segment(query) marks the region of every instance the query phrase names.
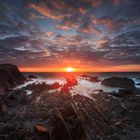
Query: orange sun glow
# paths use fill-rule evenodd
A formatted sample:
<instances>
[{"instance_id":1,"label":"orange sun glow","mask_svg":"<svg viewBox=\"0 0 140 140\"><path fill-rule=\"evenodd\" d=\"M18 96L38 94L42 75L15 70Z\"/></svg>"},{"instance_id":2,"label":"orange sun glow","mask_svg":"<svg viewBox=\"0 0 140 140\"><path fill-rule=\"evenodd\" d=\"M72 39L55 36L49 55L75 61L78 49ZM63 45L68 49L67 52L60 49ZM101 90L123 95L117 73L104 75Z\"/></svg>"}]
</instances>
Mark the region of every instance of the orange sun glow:
<instances>
[{"instance_id":1,"label":"orange sun glow","mask_svg":"<svg viewBox=\"0 0 140 140\"><path fill-rule=\"evenodd\" d=\"M67 73L68 72L74 72L74 68L69 67L65 69Z\"/></svg>"}]
</instances>

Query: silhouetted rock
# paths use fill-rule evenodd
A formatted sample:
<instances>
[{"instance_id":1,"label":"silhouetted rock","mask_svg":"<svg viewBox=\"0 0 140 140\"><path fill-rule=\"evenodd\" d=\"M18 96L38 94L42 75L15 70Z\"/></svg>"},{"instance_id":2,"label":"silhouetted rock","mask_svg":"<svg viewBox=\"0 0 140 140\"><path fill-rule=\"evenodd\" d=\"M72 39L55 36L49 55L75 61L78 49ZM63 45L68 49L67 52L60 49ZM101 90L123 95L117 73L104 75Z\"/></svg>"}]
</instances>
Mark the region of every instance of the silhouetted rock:
<instances>
[{"instance_id":1,"label":"silhouetted rock","mask_svg":"<svg viewBox=\"0 0 140 140\"><path fill-rule=\"evenodd\" d=\"M69 91L73 88L72 87L77 85L78 83L77 79L76 78L72 76L73 77L66 77L65 80L66 78L66 83L65 84L61 86L61 93L63 93L67 95L70 95Z\"/></svg>"},{"instance_id":2,"label":"silhouetted rock","mask_svg":"<svg viewBox=\"0 0 140 140\"><path fill-rule=\"evenodd\" d=\"M92 82L99 82L100 81L98 77L89 76L84 74L82 75L81 76L81 77Z\"/></svg>"},{"instance_id":3,"label":"silhouetted rock","mask_svg":"<svg viewBox=\"0 0 140 140\"><path fill-rule=\"evenodd\" d=\"M101 84L105 85L106 86L117 87L129 89L135 89L135 82L131 79L124 77L112 77L110 78L104 79Z\"/></svg>"},{"instance_id":4,"label":"silhouetted rock","mask_svg":"<svg viewBox=\"0 0 140 140\"><path fill-rule=\"evenodd\" d=\"M54 83L50 85L50 89L52 89L52 90L60 88L62 86L57 82Z\"/></svg>"},{"instance_id":5,"label":"silhouetted rock","mask_svg":"<svg viewBox=\"0 0 140 140\"><path fill-rule=\"evenodd\" d=\"M80 76L86 78L89 77L88 75L84 74Z\"/></svg>"},{"instance_id":6,"label":"silhouetted rock","mask_svg":"<svg viewBox=\"0 0 140 140\"><path fill-rule=\"evenodd\" d=\"M89 77L89 81L94 82L99 82L100 80L99 81L98 77Z\"/></svg>"},{"instance_id":7,"label":"silhouetted rock","mask_svg":"<svg viewBox=\"0 0 140 140\"><path fill-rule=\"evenodd\" d=\"M119 93L130 94L134 94L134 91L132 90L123 89L119 89Z\"/></svg>"},{"instance_id":8,"label":"silhouetted rock","mask_svg":"<svg viewBox=\"0 0 140 140\"><path fill-rule=\"evenodd\" d=\"M31 74L27 77L31 79L33 78L37 78L38 77L33 75Z\"/></svg>"},{"instance_id":9,"label":"silhouetted rock","mask_svg":"<svg viewBox=\"0 0 140 140\"><path fill-rule=\"evenodd\" d=\"M25 80L24 76L21 74L17 67L17 66L10 64L0 64L0 94L4 93L9 90L20 84L23 84Z\"/></svg>"},{"instance_id":10,"label":"silhouetted rock","mask_svg":"<svg viewBox=\"0 0 140 140\"><path fill-rule=\"evenodd\" d=\"M119 89L118 93L111 93L111 95L113 95L117 97L124 97L128 95L134 94L134 90L124 89Z\"/></svg>"},{"instance_id":11,"label":"silhouetted rock","mask_svg":"<svg viewBox=\"0 0 140 140\"><path fill-rule=\"evenodd\" d=\"M44 82L43 83L39 83L37 84L33 83L28 85L26 88L32 90L37 91L50 90L55 90L61 87L61 85L57 82L50 84L48 84Z\"/></svg>"}]
</instances>

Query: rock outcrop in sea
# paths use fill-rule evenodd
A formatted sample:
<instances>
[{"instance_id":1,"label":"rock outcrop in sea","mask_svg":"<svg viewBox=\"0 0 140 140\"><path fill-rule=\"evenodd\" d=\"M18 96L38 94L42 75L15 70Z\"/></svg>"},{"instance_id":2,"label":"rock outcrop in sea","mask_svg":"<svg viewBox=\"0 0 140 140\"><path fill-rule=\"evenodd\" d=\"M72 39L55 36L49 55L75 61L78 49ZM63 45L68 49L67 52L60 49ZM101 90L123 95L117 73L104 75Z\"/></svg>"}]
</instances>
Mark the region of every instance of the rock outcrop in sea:
<instances>
[{"instance_id":1,"label":"rock outcrop in sea","mask_svg":"<svg viewBox=\"0 0 140 140\"><path fill-rule=\"evenodd\" d=\"M20 72L17 66L10 64L0 64L0 94L4 94L6 91L10 90L20 84L23 84L25 80L25 78Z\"/></svg>"},{"instance_id":2,"label":"rock outcrop in sea","mask_svg":"<svg viewBox=\"0 0 140 140\"><path fill-rule=\"evenodd\" d=\"M104 79L101 84L106 85L104 86L116 87L128 89L135 89L135 82L131 79L124 77L112 77L110 78Z\"/></svg>"}]
</instances>

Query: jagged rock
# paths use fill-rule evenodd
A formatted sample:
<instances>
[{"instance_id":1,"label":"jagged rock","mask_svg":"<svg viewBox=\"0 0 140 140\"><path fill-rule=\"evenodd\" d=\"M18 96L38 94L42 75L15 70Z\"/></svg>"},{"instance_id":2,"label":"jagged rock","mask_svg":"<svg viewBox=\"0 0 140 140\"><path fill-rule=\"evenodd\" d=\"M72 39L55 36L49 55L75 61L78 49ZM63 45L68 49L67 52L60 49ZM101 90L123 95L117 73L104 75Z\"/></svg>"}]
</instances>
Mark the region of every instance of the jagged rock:
<instances>
[{"instance_id":1,"label":"jagged rock","mask_svg":"<svg viewBox=\"0 0 140 140\"><path fill-rule=\"evenodd\" d=\"M32 79L33 78L37 78L37 76L35 76L31 74L31 75L28 76L28 78Z\"/></svg>"},{"instance_id":2,"label":"jagged rock","mask_svg":"<svg viewBox=\"0 0 140 140\"><path fill-rule=\"evenodd\" d=\"M23 84L25 80L24 76L21 74L17 67L17 66L10 64L0 64L0 94L2 94L11 89L20 84Z\"/></svg>"},{"instance_id":3,"label":"jagged rock","mask_svg":"<svg viewBox=\"0 0 140 140\"><path fill-rule=\"evenodd\" d=\"M99 82L100 81L98 77L94 77L83 74L83 75L80 76L84 78L85 78L85 79L90 81L93 82Z\"/></svg>"},{"instance_id":4,"label":"jagged rock","mask_svg":"<svg viewBox=\"0 0 140 140\"><path fill-rule=\"evenodd\" d=\"M106 86L117 87L129 89L135 89L135 82L131 79L124 77L112 77L110 78L104 79L101 84L105 85Z\"/></svg>"},{"instance_id":5,"label":"jagged rock","mask_svg":"<svg viewBox=\"0 0 140 140\"><path fill-rule=\"evenodd\" d=\"M58 83L60 82L56 82L52 84L51 84L49 88L53 90L56 89L60 88L62 86Z\"/></svg>"},{"instance_id":6,"label":"jagged rock","mask_svg":"<svg viewBox=\"0 0 140 140\"><path fill-rule=\"evenodd\" d=\"M89 77L89 81L94 82L99 82L100 80L99 81L98 77Z\"/></svg>"},{"instance_id":7,"label":"jagged rock","mask_svg":"<svg viewBox=\"0 0 140 140\"><path fill-rule=\"evenodd\" d=\"M49 133L48 129L41 124L36 124L34 127L34 132L39 135L48 135L49 138Z\"/></svg>"}]
</instances>

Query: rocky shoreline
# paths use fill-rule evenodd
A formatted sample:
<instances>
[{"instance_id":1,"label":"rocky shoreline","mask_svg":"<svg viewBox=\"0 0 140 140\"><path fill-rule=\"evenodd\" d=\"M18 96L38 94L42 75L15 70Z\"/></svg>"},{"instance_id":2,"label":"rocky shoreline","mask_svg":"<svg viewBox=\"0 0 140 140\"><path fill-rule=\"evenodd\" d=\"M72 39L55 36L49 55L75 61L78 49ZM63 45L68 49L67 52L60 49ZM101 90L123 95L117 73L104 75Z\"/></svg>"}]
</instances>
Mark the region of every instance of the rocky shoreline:
<instances>
[{"instance_id":1,"label":"rocky shoreline","mask_svg":"<svg viewBox=\"0 0 140 140\"><path fill-rule=\"evenodd\" d=\"M61 85L57 82L52 84L41 83L35 84L31 84L23 88L11 91L7 91L7 94L0 95L0 139L5 140L57 140L122 140L140 140L140 133L140 96L139 91L128 94L128 89L120 92L122 94L126 96L116 96L112 93L108 93L101 90L99 90L98 94L91 94L91 98L86 97L78 94L71 96L70 91L79 82L73 77L71 78L67 78L65 84ZM32 94L27 95L27 90L31 90Z\"/></svg>"},{"instance_id":2,"label":"rocky shoreline","mask_svg":"<svg viewBox=\"0 0 140 140\"><path fill-rule=\"evenodd\" d=\"M14 65L10 64L0 64L0 94L3 94L9 90L10 90L18 85L23 84L25 82L25 78L20 72L18 69L18 67Z\"/></svg>"}]
</instances>

